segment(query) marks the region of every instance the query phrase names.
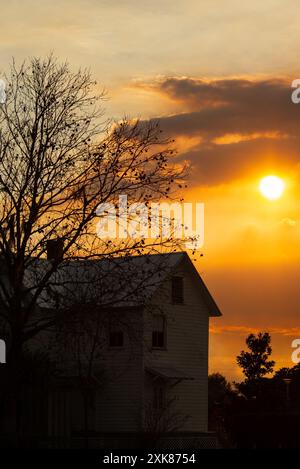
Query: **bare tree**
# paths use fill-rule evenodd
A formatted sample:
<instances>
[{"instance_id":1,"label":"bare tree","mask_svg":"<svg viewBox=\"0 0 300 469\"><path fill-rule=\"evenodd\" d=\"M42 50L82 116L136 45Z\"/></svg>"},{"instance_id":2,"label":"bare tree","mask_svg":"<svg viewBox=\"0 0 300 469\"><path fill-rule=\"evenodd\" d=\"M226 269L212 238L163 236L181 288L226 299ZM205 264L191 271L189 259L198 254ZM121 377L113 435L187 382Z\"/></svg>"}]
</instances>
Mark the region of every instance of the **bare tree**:
<instances>
[{"instance_id":1,"label":"bare tree","mask_svg":"<svg viewBox=\"0 0 300 469\"><path fill-rule=\"evenodd\" d=\"M125 120L114 125L103 121L103 111L100 105L105 94L95 95L96 84L85 69L73 73L67 63L59 64L52 55L45 59L34 58L18 66L13 62L10 71L6 77L6 102L0 106L0 247L1 267L0 278L1 308L0 313L2 330L8 342L7 366L9 370L7 382L16 389L19 377L18 364L24 343L57 321L58 315L35 316L44 291L52 285L54 273L69 260L97 259L135 253L150 252L162 245L162 240L129 239L118 241L98 238L95 234L95 224L97 220L97 207L105 202L116 203L120 194L126 194L131 201L148 203L172 196L177 185L184 175L185 169L171 164L173 152L170 141L162 136L157 123ZM46 258L47 240L60 239L64 241L62 252L49 262L43 262L43 269L37 268L37 261ZM172 238L164 241L167 246L172 246Z\"/></svg>"},{"instance_id":2,"label":"bare tree","mask_svg":"<svg viewBox=\"0 0 300 469\"><path fill-rule=\"evenodd\" d=\"M175 433L183 429L184 426L189 418L189 416L184 414L177 409L176 408L176 398L169 395L161 408L155 408L152 402L148 402L145 411L145 435L147 444L155 448L161 442L161 438L169 433Z\"/></svg>"}]
</instances>

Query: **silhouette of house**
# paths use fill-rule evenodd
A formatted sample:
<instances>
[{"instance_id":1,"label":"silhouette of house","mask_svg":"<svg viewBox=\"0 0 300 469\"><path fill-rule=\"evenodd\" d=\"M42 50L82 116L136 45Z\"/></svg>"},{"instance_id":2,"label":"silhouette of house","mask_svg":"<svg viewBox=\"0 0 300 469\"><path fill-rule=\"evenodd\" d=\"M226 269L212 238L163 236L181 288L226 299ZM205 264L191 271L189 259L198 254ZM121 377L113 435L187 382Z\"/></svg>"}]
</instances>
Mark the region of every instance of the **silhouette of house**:
<instances>
[{"instance_id":1,"label":"silhouette of house","mask_svg":"<svg viewBox=\"0 0 300 469\"><path fill-rule=\"evenodd\" d=\"M59 361L60 375L52 379L43 398L48 401L43 406L45 414L42 432L52 438L76 438L79 445L80 437L89 435L91 446L123 447L136 446L137 440L146 435L156 439L169 436L175 449L185 444L203 446L209 439L207 424L208 416L208 352L209 318L221 315L219 309L189 257L185 252L117 258L100 261L73 261L61 266L53 282L54 287L44 292L39 301L40 315L51 309L60 308L58 297L63 299L63 308L69 311L71 324L57 334L42 335L40 341L44 345L47 339L49 349L54 359ZM32 423L33 417L29 412L27 421ZM49 261L39 262L39 269ZM78 361L78 348L82 350Z\"/></svg>"}]
</instances>

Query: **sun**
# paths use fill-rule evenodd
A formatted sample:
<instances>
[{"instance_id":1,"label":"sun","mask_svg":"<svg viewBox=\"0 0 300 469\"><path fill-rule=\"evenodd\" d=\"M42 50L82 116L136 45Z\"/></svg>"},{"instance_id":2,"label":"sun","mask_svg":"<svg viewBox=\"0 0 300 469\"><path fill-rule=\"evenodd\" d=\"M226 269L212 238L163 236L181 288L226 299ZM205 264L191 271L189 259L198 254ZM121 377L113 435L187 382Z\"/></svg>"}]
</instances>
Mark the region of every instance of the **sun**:
<instances>
[{"instance_id":1,"label":"sun","mask_svg":"<svg viewBox=\"0 0 300 469\"><path fill-rule=\"evenodd\" d=\"M280 177L272 175L271 175L264 177L260 182L259 187L261 194L265 197L270 200L276 200L280 198L284 192L285 186L284 182Z\"/></svg>"}]
</instances>

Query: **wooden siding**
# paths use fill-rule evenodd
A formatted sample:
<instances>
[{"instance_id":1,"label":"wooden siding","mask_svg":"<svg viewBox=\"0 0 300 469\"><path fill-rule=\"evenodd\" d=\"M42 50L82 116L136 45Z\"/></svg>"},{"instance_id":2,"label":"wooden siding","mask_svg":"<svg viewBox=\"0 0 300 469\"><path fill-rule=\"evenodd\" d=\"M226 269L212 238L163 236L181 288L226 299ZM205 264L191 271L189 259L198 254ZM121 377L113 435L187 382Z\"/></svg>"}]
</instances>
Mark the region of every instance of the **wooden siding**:
<instances>
[{"instance_id":1,"label":"wooden siding","mask_svg":"<svg viewBox=\"0 0 300 469\"><path fill-rule=\"evenodd\" d=\"M103 386L98 392L96 406L97 411L96 426L97 431L111 432L134 431L141 431L142 425L143 366L142 339L142 315L141 311L131 312L126 313L130 316L131 328L134 329L134 334L128 333L124 329L124 343L123 347L111 347L107 346L103 361L104 365ZM126 317L123 322L126 323Z\"/></svg>"},{"instance_id":2,"label":"wooden siding","mask_svg":"<svg viewBox=\"0 0 300 469\"><path fill-rule=\"evenodd\" d=\"M175 397L173 412L187 417L183 430L203 432L207 431L208 378L208 327L209 315L197 288L197 284L194 273L183 264L172 274L184 276L184 304L171 304L171 280L166 281L156 294L152 306L147 308L144 313L145 330L144 334L145 344L145 365L152 367L170 367L178 369L194 379L181 381L169 390L169 397ZM151 316L153 312L160 311L165 315L167 323L167 341L165 350L151 350ZM145 400L149 402L152 398L152 387L148 377L145 377L144 383L145 387Z\"/></svg>"}]
</instances>

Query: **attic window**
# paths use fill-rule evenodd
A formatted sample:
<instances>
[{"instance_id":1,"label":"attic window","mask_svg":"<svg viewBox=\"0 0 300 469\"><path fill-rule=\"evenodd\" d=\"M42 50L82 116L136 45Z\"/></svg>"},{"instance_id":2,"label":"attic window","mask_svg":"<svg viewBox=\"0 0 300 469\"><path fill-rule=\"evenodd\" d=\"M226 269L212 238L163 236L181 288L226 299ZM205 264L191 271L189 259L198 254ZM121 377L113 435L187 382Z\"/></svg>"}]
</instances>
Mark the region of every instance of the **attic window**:
<instances>
[{"instance_id":1,"label":"attic window","mask_svg":"<svg viewBox=\"0 0 300 469\"><path fill-rule=\"evenodd\" d=\"M183 304L184 300L183 281L183 277L175 276L173 277L172 278L172 303L175 304Z\"/></svg>"}]
</instances>

